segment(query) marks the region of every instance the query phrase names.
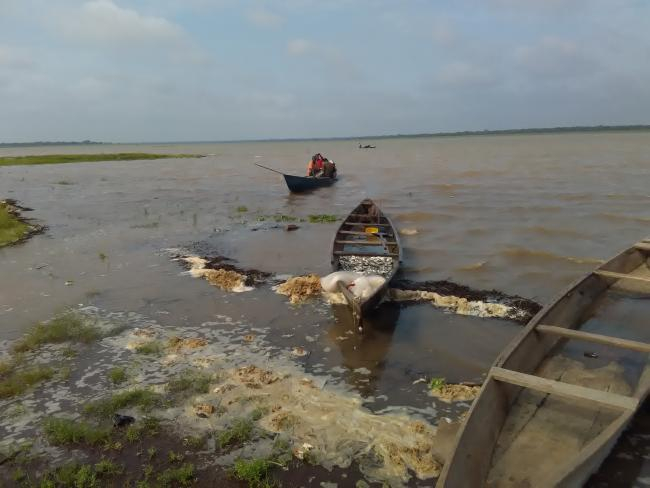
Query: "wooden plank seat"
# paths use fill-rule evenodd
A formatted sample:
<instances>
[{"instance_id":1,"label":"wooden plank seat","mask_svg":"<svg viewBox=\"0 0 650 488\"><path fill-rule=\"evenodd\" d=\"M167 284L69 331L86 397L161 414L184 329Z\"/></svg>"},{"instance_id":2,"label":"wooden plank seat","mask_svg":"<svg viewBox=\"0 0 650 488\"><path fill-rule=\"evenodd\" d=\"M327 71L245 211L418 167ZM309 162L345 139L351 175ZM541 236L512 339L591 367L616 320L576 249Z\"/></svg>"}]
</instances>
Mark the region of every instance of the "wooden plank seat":
<instances>
[{"instance_id":1,"label":"wooden plank seat","mask_svg":"<svg viewBox=\"0 0 650 488\"><path fill-rule=\"evenodd\" d=\"M373 236L388 237L392 237L392 234L381 232L375 233L371 233L359 231L340 230L339 233L340 234L366 236Z\"/></svg>"},{"instance_id":2,"label":"wooden plank seat","mask_svg":"<svg viewBox=\"0 0 650 488\"><path fill-rule=\"evenodd\" d=\"M639 402L636 398L613 393L561 382L519 372L498 367L491 367L490 374L495 380L559 396L573 400L581 400L601 406L618 410L633 410L637 408Z\"/></svg>"},{"instance_id":3,"label":"wooden plank seat","mask_svg":"<svg viewBox=\"0 0 650 488\"><path fill-rule=\"evenodd\" d=\"M361 222L355 222L347 221L347 220L342 223L345 225L357 226L372 227L391 227L390 224L379 223Z\"/></svg>"},{"instance_id":4,"label":"wooden plank seat","mask_svg":"<svg viewBox=\"0 0 650 488\"><path fill-rule=\"evenodd\" d=\"M583 340L588 342L592 342L646 353L650 353L650 344L641 342L614 337L561 327L543 324L540 324L535 327L537 331L548 334L552 334L571 339Z\"/></svg>"},{"instance_id":5,"label":"wooden plank seat","mask_svg":"<svg viewBox=\"0 0 650 488\"><path fill-rule=\"evenodd\" d=\"M335 240L335 244L351 245L366 246L378 246L391 245L391 244L395 245L397 243L394 241L384 241L378 240L374 241L354 240Z\"/></svg>"},{"instance_id":6,"label":"wooden plank seat","mask_svg":"<svg viewBox=\"0 0 650 488\"><path fill-rule=\"evenodd\" d=\"M348 256L371 257L399 257L399 253L389 253L367 252L362 252L338 251L334 251L333 254L339 256Z\"/></svg>"},{"instance_id":7,"label":"wooden plank seat","mask_svg":"<svg viewBox=\"0 0 650 488\"><path fill-rule=\"evenodd\" d=\"M646 283L650 283L650 278L641 277L627 274L607 271L601 270L597 270L593 272L597 275L608 278L619 279L627 279L641 282Z\"/></svg>"}]
</instances>

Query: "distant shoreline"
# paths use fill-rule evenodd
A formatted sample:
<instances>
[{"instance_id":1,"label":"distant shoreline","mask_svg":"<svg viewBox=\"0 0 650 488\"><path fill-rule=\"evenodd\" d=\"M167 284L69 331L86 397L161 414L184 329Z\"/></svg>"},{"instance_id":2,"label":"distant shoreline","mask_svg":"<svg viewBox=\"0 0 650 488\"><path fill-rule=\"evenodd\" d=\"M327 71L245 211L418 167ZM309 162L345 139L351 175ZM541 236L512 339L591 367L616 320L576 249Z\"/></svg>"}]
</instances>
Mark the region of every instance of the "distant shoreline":
<instances>
[{"instance_id":1,"label":"distant shoreline","mask_svg":"<svg viewBox=\"0 0 650 488\"><path fill-rule=\"evenodd\" d=\"M0 148L9 147L28 147L82 145L110 145L114 144L135 145L144 145L161 144L165 145L186 144L230 143L255 142L284 142L307 141L344 140L361 140L407 138L451 137L497 135L525 135L571 133L650 131L650 125L601 125L597 126L582 126L512 129L464 131L405 134L397 134L333 137L293 138L258 139L217 140L211 141L166 141L144 142L98 142L92 141L68 142L62 141L58 142L52 141L25 142L17 143L0 143Z\"/></svg>"}]
</instances>

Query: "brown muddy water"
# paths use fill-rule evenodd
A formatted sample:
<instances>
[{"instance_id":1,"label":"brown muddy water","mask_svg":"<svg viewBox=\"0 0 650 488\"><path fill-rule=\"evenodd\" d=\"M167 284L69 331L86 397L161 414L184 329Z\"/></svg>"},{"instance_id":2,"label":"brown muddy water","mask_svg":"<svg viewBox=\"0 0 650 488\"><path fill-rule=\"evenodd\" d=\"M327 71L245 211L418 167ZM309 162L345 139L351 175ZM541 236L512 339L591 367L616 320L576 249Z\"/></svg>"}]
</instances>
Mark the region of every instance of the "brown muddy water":
<instances>
[{"instance_id":1,"label":"brown muddy water","mask_svg":"<svg viewBox=\"0 0 650 488\"><path fill-rule=\"evenodd\" d=\"M283 225L263 216L281 214L304 218L311 214L346 215L363 197L372 197L400 228L417 229L417 234L401 236L404 249L403 278L417 281L446 279L475 288L500 290L546 303L572 281L633 242L650 235L650 132L623 133L376 139L377 150L358 150L356 141L320 141L0 149L0 155L75 152L111 152L128 151L206 154L202 159L0 167L0 198L12 198L34 210L27 215L47 225L48 231L19 246L0 249L0 353L36 322L47 320L65 308L77 308L106 321L173 333L217 337L226 344L213 354L232 355L232 368L252 361L244 336L254 336L259 356L305 375L344 397L356 398L364 411L423 420L435 426L442 418L456 419L470 405L466 402L447 404L431 397L423 380L442 376L451 382L480 382L492 361L521 326L508 320L455 315L426 304L384 307L362 337L353 331L346 310L317 300L298 306L288 306L287 299L264 285L246 293L228 293L190 276L170 257L180 251L206 256L229 256L242 268L254 268L279 275L328 274L330 247L337 224L315 224L297 221L298 231L286 232ZM98 378L99 365L129 364L129 350L113 339L91 349L71 374L70 402L63 398L70 388L52 385L24 400L33 412L62 413L107 388ZM619 444L618 450L593 481L594 486L609 486L624 478L627 485L650 486L650 429L646 410ZM332 187L301 195L290 195L281 177L252 165L257 162L296 174L303 174L308 158L317 151L336 161L341 179ZM343 477L345 469L302 477L298 484L317 487L322 480L352 487L359 476ZM0 421L5 439L17 440L35 426L26 419ZM353 456L365 476L398 484L405 480L375 475ZM165 382L152 362L142 383ZM410 478L411 486L431 486L435 480ZM308 354L297 358L293 348L303 348ZM17 402L0 400L3 411Z\"/></svg>"}]
</instances>

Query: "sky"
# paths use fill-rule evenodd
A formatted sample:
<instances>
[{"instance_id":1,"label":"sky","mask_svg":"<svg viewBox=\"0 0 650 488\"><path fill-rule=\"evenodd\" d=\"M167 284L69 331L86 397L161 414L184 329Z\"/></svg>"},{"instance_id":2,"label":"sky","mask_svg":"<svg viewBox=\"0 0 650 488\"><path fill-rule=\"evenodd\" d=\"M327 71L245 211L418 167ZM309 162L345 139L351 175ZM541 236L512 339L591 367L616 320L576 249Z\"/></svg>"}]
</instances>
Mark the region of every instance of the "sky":
<instances>
[{"instance_id":1,"label":"sky","mask_svg":"<svg viewBox=\"0 0 650 488\"><path fill-rule=\"evenodd\" d=\"M51 140L121 142L204 141L255 139L332 137L585 125L650 124L650 3L646 0L47 0L0 0L0 143Z\"/></svg>"}]
</instances>

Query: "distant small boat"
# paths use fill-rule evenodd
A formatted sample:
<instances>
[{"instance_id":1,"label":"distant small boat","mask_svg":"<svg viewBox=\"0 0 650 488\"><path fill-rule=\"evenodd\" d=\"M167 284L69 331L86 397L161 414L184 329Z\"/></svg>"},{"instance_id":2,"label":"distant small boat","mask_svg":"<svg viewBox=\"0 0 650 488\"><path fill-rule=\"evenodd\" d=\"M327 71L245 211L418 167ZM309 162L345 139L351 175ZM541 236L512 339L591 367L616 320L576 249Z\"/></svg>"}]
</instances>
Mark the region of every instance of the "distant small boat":
<instances>
[{"instance_id":1,"label":"distant small boat","mask_svg":"<svg viewBox=\"0 0 650 488\"><path fill-rule=\"evenodd\" d=\"M554 302L540 311L504 350L494 363L456 438L456 444L436 486L440 488L489 487L581 487L599 467L650 391L650 328L647 319L650 315L650 239L646 239L619 254L570 287Z\"/></svg>"},{"instance_id":2,"label":"distant small boat","mask_svg":"<svg viewBox=\"0 0 650 488\"><path fill-rule=\"evenodd\" d=\"M351 259L358 258L386 258L380 263L368 263L370 267L375 268L372 272L382 276L386 279L385 283L370 296L362 300L356 297L340 283L339 289L344 295L352 312L355 325L359 326L364 315L376 307L380 302L388 289L388 285L398 271L402 255L398 233L390 220L371 199L364 199L346 218L340 226L335 236L332 252L332 271L362 271L351 267Z\"/></svg>"},{"instance_id":3,"label":"distant small boat","mask_svg":"<svg viewBox=\"0 0 650 488\"><path fill-rule=\"evenodd\" d=\"M337 177L307 177L291 175L283 173L280 171L255 163L259 167L281 174L284 178L289 190L292 192L297 193L315 189L317 188L329 186L337 181Z\"/></svg>"},{"instance_id":4,"label":"distant small boat","mask_svg":"<svg viewBox=\"0 0 650 488\"><path fill-rule=\"evenodd\" d=\"M359 144L359 148L364 149L372 149L377 148L375 147L377 146L368 144L369 145L363 145Z\"/></svg>"}]
</instances>

